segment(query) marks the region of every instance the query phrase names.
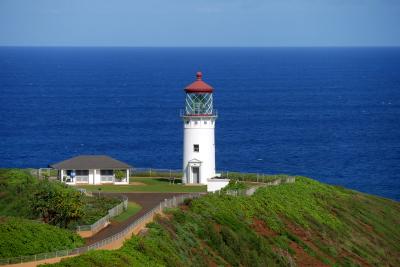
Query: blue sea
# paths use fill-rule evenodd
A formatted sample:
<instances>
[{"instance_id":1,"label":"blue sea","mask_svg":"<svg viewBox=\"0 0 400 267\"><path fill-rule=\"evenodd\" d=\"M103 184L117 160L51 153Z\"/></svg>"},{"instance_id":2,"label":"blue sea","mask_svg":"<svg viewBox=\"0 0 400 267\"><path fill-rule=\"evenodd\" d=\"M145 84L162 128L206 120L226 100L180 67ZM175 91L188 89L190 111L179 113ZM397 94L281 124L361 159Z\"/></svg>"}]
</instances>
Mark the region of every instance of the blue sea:
<instances>
[{"instance_id":1,"label":"blue sea","mask_svg":"<svg viewBox=\"0 0 400 267\"><path fill-rule=\"evenodd\" d=\"M327 183L345 186L360 191L400 200L400 48L24 48L2 47L0 51L0 167L45 167L49 164L80 154L106 154L139 167L181 169L182 153L182 122L178 112L184 105L184 87L195 79L195 72L201 69L205 81L215 87L214 100L219 115L216 131L217 169L222 170L305 175Z\"/></svg>"}]
</instances>

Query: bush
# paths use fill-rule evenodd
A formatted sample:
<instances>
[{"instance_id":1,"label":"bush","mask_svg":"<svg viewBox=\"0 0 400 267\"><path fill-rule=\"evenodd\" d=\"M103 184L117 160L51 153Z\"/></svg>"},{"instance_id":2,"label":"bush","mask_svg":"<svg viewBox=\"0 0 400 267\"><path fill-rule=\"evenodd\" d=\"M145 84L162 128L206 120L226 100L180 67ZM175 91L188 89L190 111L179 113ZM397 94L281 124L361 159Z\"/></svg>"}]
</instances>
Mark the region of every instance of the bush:
<instances>
[{"instance_id":1,"label":"bush","mask_svg":"<svg viewBox=\"0 0 400 267\"><path fill-rule=\"evenodd\" d=\"M32 255L46 252L50 252L59 250L70 249L84 245L83 239L73 232L39 222L19 218L7 217L0 217L0 258L9 258L24 255Z\"/></svg>"},{"instance_id":2,"label":"bush","mask_svg":"<svg viewBox=\"0 0 400 267\"><path fill-rule=\"evenodd\" d=\"M34 177L26 170L14 169L0 169L0 216L15 216L27 218L34 218L35 216L32 210L29 206L29 199L38 183L38 180Z\"/></svg>"},{"instance_id":3,"label":"bush","mask_svg":"<svg viewBox=\"0 0 400 267\"><path fill-rule=\"evenodd\" d=\"M82 193L59 182L53 182L46 180L44 180L39 182L33 193L29 203L34 213L41 217L44 222L62 227L67 228L70 222L77 221L84 216L84 203L83 199L84 197Z\"/></svg>"}]
</instances>

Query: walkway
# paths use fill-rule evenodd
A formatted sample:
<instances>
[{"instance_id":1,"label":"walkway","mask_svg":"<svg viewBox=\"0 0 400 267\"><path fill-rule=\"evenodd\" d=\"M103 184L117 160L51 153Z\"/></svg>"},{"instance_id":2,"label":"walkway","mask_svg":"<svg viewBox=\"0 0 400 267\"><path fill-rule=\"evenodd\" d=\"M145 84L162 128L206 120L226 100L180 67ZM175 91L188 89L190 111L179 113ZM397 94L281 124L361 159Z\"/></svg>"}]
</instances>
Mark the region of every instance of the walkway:
<instances>
[{"instance_id":1,"label":"walkway","mask_svg":"<svg viewBox=\"0 0 400 267\"><path fill-rule=\"evenodd\" d=\"M186 193L101 193L103 194L112 195L114 196L123 195L127 196L130 202L135 202L143 208L140 211L123 222L119 223L114 222L91 237L86 239L86 245L90 245L96 242L112 236L120 232L126 228L130 224L158 205L161 202L166 199L172 198L174 196L178 196Z\"/></svg>"}]
</instances>

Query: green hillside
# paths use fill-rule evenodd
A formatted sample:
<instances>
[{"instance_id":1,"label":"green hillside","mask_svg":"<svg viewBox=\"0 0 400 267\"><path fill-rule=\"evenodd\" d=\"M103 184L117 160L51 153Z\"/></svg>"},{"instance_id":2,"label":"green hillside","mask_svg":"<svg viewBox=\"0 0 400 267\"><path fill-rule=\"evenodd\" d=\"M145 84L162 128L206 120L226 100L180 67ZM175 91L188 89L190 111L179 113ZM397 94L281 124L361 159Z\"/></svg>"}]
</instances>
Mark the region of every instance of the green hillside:
<instances>
[{"instance_id":1,"label":"green hillside","mask_svg":"<svg viewBox=\"0 0 400 267\"><path fill-rule=\"evenodd\" d=\"M252 197L239 197L211 195L187 202L187 205L167 211L166 216L158 217L155 223L150 224L146 235L132 238L118 251L95 251L79 257L64 260L56 266L154 266L158 264L162 266L378 266L400 266L400 204L390 200L320 183L307 178L298 177L295 183L260 189Z\"/></svg>"},{"instance_id":2,"label":"green hillside","mask_svg":"<svg viewBox=\"0 0 400 267\"><path fill-rule=\"evenodd\" d=\"M73 232L43 223L19 218L7 217L0 217L0 258L10 258L19 256L32 255L41 253L67 249L78 247L84 244L83 239Z\"/></svg>"}]
</instances>

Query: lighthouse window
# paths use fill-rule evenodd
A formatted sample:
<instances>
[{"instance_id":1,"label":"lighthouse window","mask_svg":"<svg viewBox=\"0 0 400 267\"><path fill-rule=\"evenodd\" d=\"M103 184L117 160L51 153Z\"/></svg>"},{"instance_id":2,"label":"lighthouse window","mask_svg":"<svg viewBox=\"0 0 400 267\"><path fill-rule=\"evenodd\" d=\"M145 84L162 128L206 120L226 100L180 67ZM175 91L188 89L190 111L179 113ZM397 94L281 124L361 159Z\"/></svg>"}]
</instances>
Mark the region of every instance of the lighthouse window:
<instances>
[{"instance_id":1,"label":"lighthouse window","mask_svg":"<svg viewBox=\"0 0 400 267\"><path fill-rule=\"evenodd\" d=\"M193 147L194 151L195 152L199 152L199 144L194 144L194 149Z\"/></svg>"}]
</instances>

